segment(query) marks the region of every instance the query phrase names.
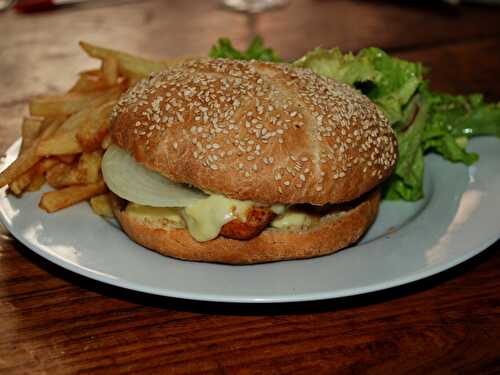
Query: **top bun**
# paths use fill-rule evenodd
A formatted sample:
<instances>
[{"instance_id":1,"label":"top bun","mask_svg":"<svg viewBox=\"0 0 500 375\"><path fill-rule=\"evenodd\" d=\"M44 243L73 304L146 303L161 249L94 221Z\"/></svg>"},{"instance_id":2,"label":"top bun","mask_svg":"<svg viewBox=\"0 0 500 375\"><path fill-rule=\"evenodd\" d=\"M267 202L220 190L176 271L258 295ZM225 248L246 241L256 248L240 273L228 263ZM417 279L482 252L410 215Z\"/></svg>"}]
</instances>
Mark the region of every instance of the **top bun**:
<instances>
[{"instance_id":1,"label":"top bun","mask_svg":"<svg viewBox=\"0 0 500 375\"><path fill-rule=\"evenodd\" d=\"M215 59L200 59L187 62L144 79L122 96L113 112L112 137L115 143L132 154L138 162L174 181L189 184L206 191L220 193L234 199L286 204L305 203L319 205L349 201L370 190L393 172L397 157L397 142L394 132L380 110L367 98L349 86L318 75L309 70L296 68L283 64Z\"/></svg>"}]
</instances>

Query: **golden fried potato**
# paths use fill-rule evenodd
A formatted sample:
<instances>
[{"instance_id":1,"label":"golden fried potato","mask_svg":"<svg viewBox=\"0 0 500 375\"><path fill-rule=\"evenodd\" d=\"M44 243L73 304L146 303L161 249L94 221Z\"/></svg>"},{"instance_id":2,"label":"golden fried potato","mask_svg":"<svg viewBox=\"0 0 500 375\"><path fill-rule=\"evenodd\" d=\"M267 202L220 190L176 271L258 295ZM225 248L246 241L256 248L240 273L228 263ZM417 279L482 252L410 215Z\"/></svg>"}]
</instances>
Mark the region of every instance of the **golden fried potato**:
<instances>
[{"instance_id":1,"label":"golden fried potato","mask_svg":"<svg viewBox=\"0 0 500 375\"><path fill-rule=\"evenodd\" d=\"M36 149L36 154L41 157L49 156L54 155L60 155L77 154L83 152L83 150L80 144L76 138L77 129L73 129L68 131L57 134L51 137L40 142L40 143Z\"/></svg>"},{"instance_id":2,"label":"golden fried potato","mask_svg":"<svg viewBox=\"0 0 500 375\"><path fill-rule=\"evenodd\" d=\"M76 134L76 137L82 148L86 152L90 152L101 148L102 142L108 133L110 126L110 116L116 101L111 101L102 105L91 113L87 122L79 128Z\"/></svg>"},{"instance_id":3,"label":"golden fried potato","mask_svg":"<svg viewBox=\"0 0 500 375\"><path fill-rule=\"evenodd\" d=\"M123 85L116 85L106 90L94 92L71 92L66 94L43 96L36 98L30 102L29 107L31 116L51 117L71 115L86 108L95 107L106 102L117 99L125 88Z\"/></svg>"},{"instance_id":4,"label":"golden fried potato","mask_svg":"<svg viewBox=\"0 0 500 375\"><path fill-rule=\"evenodd\" d=\"M47 183L52 187L56 189L65 187L71 185L76 185L80 184L80 179L78 175L72 171L76 170L76 162L74 166L66 164L61 162L56 165L47 171L46 175Z\"/></svg>"},{"instance_id":5,"label":"golden fried potato","mask_svg":"<svg viewBox=\"0 0 500 375\"><path fill-rule=\"evenodd\" d=\"M39 174L35 173L32 178L30 183L26 190L26 191L31 192L38 191L44 185L45 181L45 177L43 174Z\"/></svg>"},{"instance_id":6,"label":"golden fried potato","mask_svg":"<svg viewBox=\"0 0 500 375\"><path fill-rule=\"evenodd\" d=\"M103 76L103 72L99 69L94 69L96 70L92 70L81 72L78 81L74 85L68 92L85 93L92 92L101 91L110 87L110 86Z\"/></svg>"},{"instance_id":7,"label":"golden fried potato","mask_svg":"<svg viewBox=\"0 0 500 375\"><path fill-rule=\"evenodd\" d=\"M90 153L83 153L78 162L71 164L60 163L48 170L46 175L48 184L54 188L60 188L73 185L89 184L98 182L101 177L100 170L102 154L101 150Z\"/></svg>"},{"instance_id":8,"label":"golden fried potato","mask_svg":"<svg viewBox=\"0 0 500 375\"><path fill-rule=\"evenodd\" d=\"M100 216L106 217L110 217L110 218L114 217L112 210L111 202L111 198L109 193L103 194L90 198L90 204L92 209L94 213Z\"/></svg>"},{"instance_id":9,"label":"golden fried potato","mask_svg":"<svg viewBox=\"0 0 500 375\"><path fill-rule=\"evenodd\" d=\"M77 168L77 172L85 176L85 184L93 183L97 182L101 177L101 172L102 150L98 150L90 153L83 153L79 161Z\"/></svg>"},{"instance_id":10,"label":"golden fried potato","mask_svg":"<svg viewBox=\"0 0 500 375\"><path fill-rule=\"evenodd\" d=\"M8 167L4 171L0 173L0 188L10 183L33 167L42 157L37 152L39 143L54 134L60 125L60 121L56 120L43 130L41 135L29 149L22 154Z\"/></svg>"},{"instance_id":11,"label":"golden fried potato","mask_svg":"<svg viewBox=\"0 0 500 375\"><path fill-rule=\"evenodd\" d=\"M24 117L23 120L21 130L21 135L22 139L21 148L20 152L21 154L31 147L34 143L39 135L42 128L43 118Z\"/></svg>"},{"instance_id":12,"label":"golden fried potato","mask_svg":"<svg viewBox=\"0 0 500 375\"><path fill-rule=\"evenodd\" d=\"M119 69L118 60L114 57L111 56L102 60L102 66L101 68L103 79L110 86L114 85L118 82L119 74Z\"/></svg>"},{"instance_id":13,"label":"golden fried potato","mask_svg":"<svg viewBox=\"0 0 500 375\"><path fill-rule=\"evenodd\" d=\"M149 60L123 52L115 50L104 48L81 41L79 44L84 51L90 56L102 60L104 60L112 58L116 60L118 64L118 70L121 75L129 78L146 77L151 73L161 71L170 65L168 62Z\"/></svg>"},{"instance_id":14,"label":"golden fried potato","mask_svg":"<svg viewBox=\"0 0 500 375\"><path fill-rule=\"evenodd\" d=\"M44 193L38 206L50 213L73 205L77 203L91 198L91 197L105 193L107 190L106 186L103 181L92 184L72 186L59 190Z\"/></svg>"},{"instance_id":15,"label":"golden fried potato","mask_svg":"<svg viewBox=\"0 0 500 375\"><path fill-rule=\"evenodd\" d=\"M78 156L78 154L72 154L68 155L58 155L54 158L61 162L65 164L73 164L77 158Z\"/></svg>"},{"instance_id":16,"label":"golden fried potato","mask_svg":"<svg viewBox=\"0 0 500 375\"><path fill-rule=\"evenodd\" d=\"M102 141L101 143L101 147L104 151L105 150L109 147L112 142L112 139L109 133L108 133Z\"/></svg>"},{"instance_id":17,"label":"golden fried potato","mask_svg":"<svg viewBox=\"0 0 500 375\"><path fill-rule=\"evenodd\" d=\"M32 178L34 174L33 168L32 168L20 176L10 183L9 184L9 192L13 193L15 196L20 197L23 193L29 186L31 184Z\"/></svg>"}]
</instances>

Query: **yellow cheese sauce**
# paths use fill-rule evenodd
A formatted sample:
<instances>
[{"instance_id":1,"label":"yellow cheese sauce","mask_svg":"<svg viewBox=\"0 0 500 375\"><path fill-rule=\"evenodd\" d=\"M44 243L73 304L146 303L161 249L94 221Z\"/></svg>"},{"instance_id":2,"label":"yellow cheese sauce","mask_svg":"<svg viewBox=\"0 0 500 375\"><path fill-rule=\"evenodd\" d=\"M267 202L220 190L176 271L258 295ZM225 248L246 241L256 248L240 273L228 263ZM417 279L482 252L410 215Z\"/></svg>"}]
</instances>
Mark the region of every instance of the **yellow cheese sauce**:
<instances>
[{"instance_id":1,"label":"yellow cheese sauce","mask_svg":"<svg viewBox=\"0 0 500 375\"><path fill-rule=\"evenodd\" d=\"M182 215L187 225L190 234L198 241L207 241L216 238L220 233L222 226L234 219L239 218L243 221L246 221L246 213L255 203L251 201L242 201L230 199L220 195L212 195L207 198L200 200L186 207L182 211Z\"/></svg>"},{"instance_id":2,"label":"yellow cheese sauce","mask_svg":"<svg viewBox=\"0 0 500 375\"><path fill-rule=\"evenodd\" d=\"M135 203L130 202L126 208L126 213L132 218L150 222L159 227L164 226L170 226L178 228L185 228L185 223L181 216L180 209L176 208L156 207L140 205Z\"/></svg>"},{"instance_id":3,"label":"yellow cheese sauce","mask_svg":"<svg viewBox=\"0 0 500 375\"><path fill-rule=\"evenodd\" d=\"M303 212L290 208L280 215L273 220L270 225L275 228L280 229L308 229L319 223L319 217Z\"/></svg>"},{"instance_id":4,"label":"yellow cheese sauce","mask_svg":"<svg viewBox=\"0 0 500 375\"><path fill-rule=\"evenodd\" d=\"M216 238L220 233L222 226L236 218L245 221L247 217L246 213L255 203L251 201L242 201L230 199L220 195L210 195L209 197L199 200L192 204L184 208L177 208L155 207L147 206L131 203L127 205L126 212L133 218L149 222L158 227L167 226L171 226L177 228L187 228L193 238L200 242L207 241Z\"/></svg>"},{"instance_id":5,"label":"yellow cheese sauce","mask_svg":"<svg viewBox=\"0 0 500 375\"><path fill-rule=\"evenodd\" d=\"M219 236L222 226L237 218L245 222L247 217L246 213L256 203L251 201L241 201L227 198L221 195L215 194L198 201L184 208L173 208L145 206L130 202L125 209L130 217L147 222L156 227L187 228L192 237L200 242L211 240ZM308 229L320 222L316 215L311 215L283 205L272 205L271 210L279 215L270 223L271 227L284 230L291 229Z\"/></svg>"}]
</instances>

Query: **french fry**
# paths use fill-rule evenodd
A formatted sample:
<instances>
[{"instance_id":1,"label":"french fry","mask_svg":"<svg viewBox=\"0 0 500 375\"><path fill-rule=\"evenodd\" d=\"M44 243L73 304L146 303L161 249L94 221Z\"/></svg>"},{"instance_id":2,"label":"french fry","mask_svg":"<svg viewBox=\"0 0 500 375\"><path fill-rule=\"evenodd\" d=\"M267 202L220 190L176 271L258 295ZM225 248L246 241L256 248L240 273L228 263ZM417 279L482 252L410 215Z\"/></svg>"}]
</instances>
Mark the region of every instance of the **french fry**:
<instances>
[{"instance_id":1,"label":"french fry","mask_svg":"<svg viewBox=\"0 0 500 375\"><path fill-rule=\"evenodd\" d=\"M89 153L83 153L79 161L77 168L78 173L84 176L84 183L95 183L101 178L100 173L101 167L102 151L100 150Z\"/></svg>"},{"instance_id":2,"label":"french fry","mask_svg":"<svg viewBox=\"0 0 500 375\"><path fill-rule=\"evenodd\" d=\"M119 72L118 60L114 57L109 57L102 60L102 65L101 69L104 82L105 82L110 86L114 85L118 82Z\"/></svg>"},{"instance_id":3,"label":"french fry","mask_svg":"<svg viewBox=\"0 0 500 375\"><path fill-rule=\"evenodd\" d=\"M34 174L32 169L30 169L10 183L9 184L9 192L13 193L15 196L20 197L22 194L29 186L31 184L32 178Z\"/></svg>"},{"instance_id":4,"label":"french fry","mask_svg":"<svg viewBox=\"0 0 500 375\"><path fill-rule=\"evenodd\" d=\"M73 167L64 163L59 163L48 170L46 174L47 183L52 187L56 189L71 185L79 184L79 181L74 181L74 177L70 175Z\"/></svg>"},{"instance_id":5,"label":"french fry","mask_svg":"<svg viewBox=\"0 0 500 375\"><path fill-rule=\"evenodd\" d=\"M97 182L101 178L100 171L102 151L100 150L90 153L84 153L82 154L78 163L71 165L60 163L48 170L47 175L47 181L52 188L60 188L73 185L89 184Z\"/></svg>"},{"instance_id":6,"label":"french fry","mask_svg":"<svg viewBox=\"0 0 500 375\"><path fill-rule=\"evenodd\" d=\"M50 158L45 158L41 160L37 163L35 167L36 168L35 170L37 174L43 175L50 169L54 166L59 163L59 162L58 158L54 157L48 157Z\"/></svg>"},{"instance_id":7,"label":"french fry","mask_svg":"<svg viewBox=\"0 0 500 375\"><path fill-rule=\"evenodd\" d=\"M110 90L110 91L96 98L89 103L88 107L71 115L61 126L56 134L52 137L41 142L38 149L38 153L42 156L57 155L64 155L77 154L85 151L89 152L99 148L101 140L107 132L108 123L104 121L107 113L110 113L111 108L108 110L110 103L114 103L120 92L116 90ZM93 108L104 105L103 110L96 110ZM91 129L93 126L98 128L94 131L86 131L86 129ZM81 143L76 137L80 133ZM109 101L101 102L106 99L112 99ZM89 133L88 137L85 133Z\"/></svg>"},{"instance_id":8,"label":"french fry","mask_svg":"<svg viewBox=\"0 0 500 375\"><path fill-rule=\"evenodd\" d=\"M65 164L73 164L76 158L77 158L77 154L72 154L74 155L60 155L56 156L56 159L64 163Z\"/></svg>"},{"instance_id":9,"label":"french fry","mask_svg":"<svg viewBox=\"0 0 500 375\"><path fill-rule=\"evenodd\" d=\"M120 74L129 78L140 77L146 77L153 72L158 72L173 64L170 62L149 60L140 57L131 55L127 53L115 50L100 47L86 42L80 41L81 48L90 56L102 60L113 58L117 60L118 64L118 69Z\"/></svg>"},{"instance_id":10,"label":"french fry","mask_svg":"<svg viewBox=\"0 0 500 375\"><path fill-rule=\"evenodd\" d=\"M73 130L78 128L84 125L89 119L91 112L91 107L88 107L71 115L71 116L66 119L58 130L58 134L69 130Z\"/></svg>"},{"instance_id":11,"label":"french fry","mask_svg":"<svg viewBox=\"0 0 500 375\"><path fill-rule=\"evenodd\" d=\"M110 146L112 139L111 140L111 135L108 133L102 141L101 143L101 147L104 151L105 150Z\"/></svg>"},{"instance_id":12,"label":"french fry","mask_svg":"<svg viewBox=\"0 0 500 375\"><path fill-rule=\"evenodd\" d=\"M26 191L31 192L38 191L44 185L45 181L45 176L42 174L34 174L32 179L28 187L27 187Z\"/></svg>"},{"instance_id":13,"label":"french fry","mask_svg":"<svg viewBox=\"0 0 500 375\"><path fill-rule=\"evenodd\" d=\"M40 132L43 119L39 118L25 117L23 119L21 131L22 141L20 149L20 156L27 151L34 143ZM32 180L34 173L34 167L29 170L18 177L13 181L9 183L9 191L15 195L20 197L24 191L28 188Z\"/></svg>"},{"instance_id":14,"label":"french fry","mask_svg":"<svg viewBox=\"0 0 500 375\"><path fill-rule=\"evenodd\" d=\"M99 92L81 93L73 92L68 94L44 96L36 98L30 102L29 108L31 115L36 116L48 117L64 115L70 115L88 106L91 101L103 94Z\"/></svg>"},{"instance_id":15,"label":"french fry","mask_svg":"<svg viewBox=\"0 0 500 375\"><path fill-rule=\"evenodd\" d=\"M24 153L17 159L6 169L0 174L0 188L10 183L33 167L40 159L41 157L36 154L36 147L32 147Z\"/></svg>"},{"instance_id":16,"label":"french fry","mask_svg":"<svg viewBox=\"0 0 500 375\"><path fill-rule=\"evenodd\" d=\"M102 79L102 70L97 68L96 69L92 69L81 71L79 74L79 76L84 76L89 78L93 77L98 79Z\"/></svg>"},{"instance_id":17,"label":"french fry","mask_svg":"<svg viewBox=\"0 0 500 375\"><path fill-rule=\"evenodd\" d=\"M53 134L57 130L60 125L60 121L56 120L44 130L43 130L41 135L29 149L22 154L8 167L4 171L0 173L0 188L10 183L33 167L42 157L37 152L38 147L40 142Z\"/></svg>"},{"instance_id":18,"label":"french fry","mask_svg":"<svg viewBox=\"0 0 500 375\"><path fill-rule=\"evenodd\" d=\"M30 117L25 117L22 122L21 133L22 141L21 146L20 153L22 153L31 147L40 133L42 126L43 119Z\"/></svg>"},{"instance_id":19,"label":"french fry","mask_svg":"<svg viewBox=\"0 0 500 375\"><path fill-rule=\"evenodd\" d=\"M56 116L51 116L45 117L43 118L40 130L40 134L41 134L55 122L59 123L58 130L62 124L67 120L68 116L66 115L58 115Z\"/></svg>"},{"instance_id":20,"label":"french fry","mask_svg":"<svg viewBox=\"0 0 500 375\"><path fill-rule=\"evenodd\" d=\"M68 207L77 203L91 198L91 197L105 193L107 190L106 186L103 181L101 181L93 184L72 186L59 190L44 193L38 206L50 213Z\"/></svg>"},{"instance_id":21,"label":"french fry","mask_svg":"<svg viewBox=\"0 0 500 375\"><path fill-rule=\"evenodd\" d=\"M36 155L40 157L55 155L59 155L76 154L81 153L83 150L80 144L76 138L77 129L73 129L68 131L54 135L54 136L44 140L40 142L38 146L35 151Z\"/></svg>"},{"instance_id":22,"label":"french fry","mask_svg":"<svg viewBox=\"0 0 500 375\"><path fill-rule=\"evenodd\" d=\"M75 92L59 95L44 96L36 98L30 102L29 109L32 116L50 117L59 116L65 116L73 114L80 111L85 108L88 108L91 104L96 106L119 97L124 88L120 84L103 91L95 92Z\"/></svg>"},{"instance_id":23,"label":"french fry","mask_svg":"<svg viewBox=\"0 0 500 375\"><path fill-rule=\"evenodd\" d=\"M76 137L85 152L90 152L98 149L101 147L101 143L108 133L110 125L110 116L116 101L112 101L102 105L96 110L91 113L89 120L78 129Z\"/></svg>"},{"instance_id":24,"label":"french fry","mask_svg":"<svg viewBox=\"0 0 500 375\"><path fill-rule=\"evenodd\" d=\"M70 92L83 93L99 91L106 89L110 86L104 78L102 70L90 70L92 71L81 72L78 80L69 91Z\"/></svg>"},{"instance_id":25,"label":"french fry","mask_svg":"<svg viewBox=\"0 0 500 375\"><path fill-rule=\"evenodd\" d=\"M100 216L107 217L114 217L111 204L110 197L109 193L105 194L103 194L95 196L90 199L90 204L92 209L94 213Z\"/></svg>"}]
</instances>

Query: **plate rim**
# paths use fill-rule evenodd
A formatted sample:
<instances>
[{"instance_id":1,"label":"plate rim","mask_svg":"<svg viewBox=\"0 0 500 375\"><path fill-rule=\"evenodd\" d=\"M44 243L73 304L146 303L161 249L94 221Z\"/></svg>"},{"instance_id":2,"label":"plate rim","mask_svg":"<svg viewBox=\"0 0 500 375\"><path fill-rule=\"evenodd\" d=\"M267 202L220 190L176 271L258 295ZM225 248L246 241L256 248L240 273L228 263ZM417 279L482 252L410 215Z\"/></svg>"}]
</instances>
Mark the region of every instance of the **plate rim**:
<instances>
[{"instance_id":1,"label":"plate rim","mask_svg":"<svg viewBox=\"0 0 500 375\"><path fill-rule=\"evenodd\" d=\"M365 286L336 290L283 295L266 296L262 297L249 295L241 296L228 293L224 294L191 292L165 288L160 288L133 281L128 281L120 277L112 278L83 266L79 266L52 254L30 242L25 237L14 234L13 227L4 213L4 209L0 209L0 220L10 234L31 251L60 267L90 279L122 288L159 296L209 302L236 303L281 303L300 302L331 299L360 295L393 288L427 278L452 268L462 263L484 251L499 239L500 233L484 239L476 246L462 255L444 263L426 267L424 271L415 271L403 276ZM2 208L2 203L6 198L5 187L0 190L0 208ZM3 155L6 155L11 149L19 146L20 138L9 146ZM3 169L4 163L0 161L0 168ZM181 262L187 262L182 260L175 260Z\"/></svg>"}]
</instances>

